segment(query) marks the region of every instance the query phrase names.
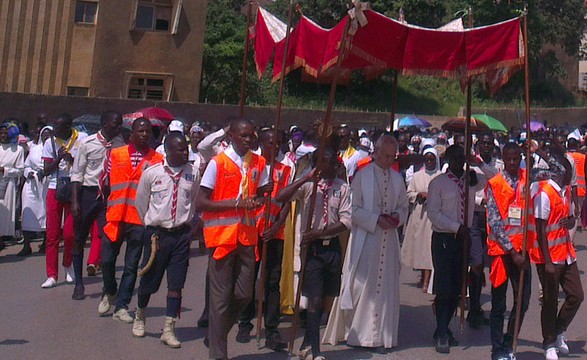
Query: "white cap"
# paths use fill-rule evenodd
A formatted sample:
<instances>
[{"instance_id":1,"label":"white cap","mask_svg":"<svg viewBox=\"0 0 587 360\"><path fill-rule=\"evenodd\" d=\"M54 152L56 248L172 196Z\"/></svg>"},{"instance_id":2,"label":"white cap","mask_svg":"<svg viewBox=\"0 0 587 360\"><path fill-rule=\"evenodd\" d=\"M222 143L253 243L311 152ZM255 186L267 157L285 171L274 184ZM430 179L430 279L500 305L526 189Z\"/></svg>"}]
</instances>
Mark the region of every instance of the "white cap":
<instances>
[{"instance_id":1,"label":"white cap","mask_svg":"<svg viewBox=\"0 0 587 360\"><path fill-rule=\"evenodd\" d=\"M171 121L168 127L168 132L174 131L178 131L182 133L183 135L184 131L184 125L181 121L177 120L172 120L174 121Z\"/></svg>"}]
</instances>

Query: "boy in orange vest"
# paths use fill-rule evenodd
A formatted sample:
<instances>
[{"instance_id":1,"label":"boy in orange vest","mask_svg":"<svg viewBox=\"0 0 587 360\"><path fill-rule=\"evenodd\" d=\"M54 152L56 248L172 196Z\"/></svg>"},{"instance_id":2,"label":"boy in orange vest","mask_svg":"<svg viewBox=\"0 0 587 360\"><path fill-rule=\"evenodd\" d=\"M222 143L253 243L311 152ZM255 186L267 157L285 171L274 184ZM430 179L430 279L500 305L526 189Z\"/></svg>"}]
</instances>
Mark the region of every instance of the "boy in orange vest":
<instances>
[{"instance_id":1,"label":"boy in orange vest","mask_svg":"<svg viewBox=\"0 0 587 360\"><path fill-rule=\"evenodd\" d=\"M531 273L528 260L521 255L524 239L523 229L526 218L524 214L525 204L524 189L528 180L526 171L520 168L522 157L521 150L516 143L507 143L502 150L502 157L504 164L504 169L498 174L489 180L486 188L487 210L487 229L488 237L487 241L488 253L492 258L490 277L491 282L492 306L490 316L492 351L492 360L511 360L515 359L513 352L513 340L518 294L519 290L523 292L520 320L520 325L528 308L531 291ZM506 309L506 298L509 278L512 286L514 301L505 336L503 332L504 316ZM535 241L534 218L530 214L528 229L527 248L531 247ZM520 290L519 286L519 279L522 272L524 273L524 282Z\"/></svg>"},{"instance_id":2,"label":"boy in orange vest","mask_svg":"<svg viewBox=\"0 0 587 360\"><path fill-rule=\"evenodd\" d=\"M566 340L565 331L575 316L584 298L579 272L576 261L576 254L569 232L574 226L576 221L571 204L571 191L569 185L572 174L571 165L559 149L552 149L552 157L558 162L560 171L549 180L544 180L532 185L532 192L534 203L534 212L536 220L537 242L530 252L531 259L536 265L539 278L543 288L543 302L541 312L541 319L543 339L546 360L558 360L558 353L566 355L570 352ZM558 297L559 285L567 295L559 312L558 308Z\"/></svg>"}]
</instances>

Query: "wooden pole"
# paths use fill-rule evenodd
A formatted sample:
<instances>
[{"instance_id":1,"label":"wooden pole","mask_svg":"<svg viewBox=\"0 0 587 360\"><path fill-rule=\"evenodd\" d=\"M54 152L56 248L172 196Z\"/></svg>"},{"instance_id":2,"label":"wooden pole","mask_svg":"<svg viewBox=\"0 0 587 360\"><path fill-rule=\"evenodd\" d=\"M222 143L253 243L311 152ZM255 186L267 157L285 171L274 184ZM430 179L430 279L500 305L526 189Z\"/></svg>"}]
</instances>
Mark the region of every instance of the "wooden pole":
<instances>
[{"instance_id":1,"label":"wooden pole","mask_svg":"<svg viewBox=\"0 0 587 360\"><path fill-rule=\"evenodd\" d=\"M390 123L390 131L394 131L393 127L395 119L397 107L397 92L398 82L399 70L395 69L393 70L394 74L393 76L392 91L392 102L391 106Z\"/></svg>"},{"instance_id":2,"label":"wooden pole","mask_svg":"<svg viewBox=\"0 0 587 360\"><path fill-rule=\"evenodd\" d=\"M468 278L468 260L469 256L468 247L469 238L467 236L463 241L463 247L462 280L460 306L460 325L461 333L464 329L465 315L465 306ZM465 135L465 158L469 156L472 143L470 126L471 128L471 125L472 90L471 89L472 81L469 75L467 82L467 97L466 112ZM464 217L463 221L465 226L469 227L468 221L470 208L469 210L469 173L470 169L469 162L466 160L465 171L465 177L464 212ZM472 9L469 6L469 28L473 27Z\"/></svg>"},{"instance_id":3,"label":"wooden pole","mask_svg":"<svg viewBox=\"0 0 587 360\"><path fill-rule=\"evenodd\" d=\"M524 12L523 25L525 69L525 103L526 131L527 135L526 142L528 145L526 148L526 182L524 188L524 198L525 196L523 234L522 256L526 258L529 219L530 187L530 158L531 154L530 149L531 142L530 119L530 108L529 69L529 61L527 15L527 7ZM513 343L513 352L516 353L521 319L521 312L524 290L523 292L524 277L526 269L520 272L517 299Z\"/></svg>"},{"instance_id":4,"label":"wooden pole","mask_svg":"<svg viewBox=\"0 0 587 360\"><path fill-rule=\"evenodd\" d=\"M294 0L290 0L284 50L279 90L277 104L277 113L273 131L274 137L274 141L277 141L279 134L284 87L284 83L286 66L286 60L288 55L288 51L293 13L293 6ZM267 251L267 242L263 240L261 256L260 281L257 297L257 331L256 336L257 346L260 347L260 339L262 326L263 308L266 275ZM265 230L270 228L270 223L271 199L272 195L270 192L266 199L264 217ZM274 171L276 150L274 145L270 151L270 162L269 179L273 180L273 175Z\"/></svg>"},{"instance_id":5,"label":"wooden pole","mask_svg":"<svg viewBox=\"0 0 587 360\"><path fill-rule=\"evenodd\" d=\"M316 166L319 170L322 166L322 160L324 148L327 139L328 129L331 123L332 113L339 75L341 71L341 64L345 57L348 38L348 31L352 20L349 17L344 28L338 52L338 57L334 74L332 79L328 102L322 127L322 131L321 138L318 150L318 160ZM294 315L292 325L288 351L290 359L292 357L293 349L295 341L297 328L299 320L299 306L301 298L302 286L303 283L307 249L302 242L300 251L301 263L294 307ZM308 210L307 222L305 232L307 232L311 230L315 204L316 200L316 193L318 185L318 172L313 180L313 187Z\"/></svg>"},{"instance_id":6,"label":"wooden pole","mask_svg":"<svg viewBox=\"0 0 587 360\"><path fill-rule=\"evenodd\" d=\"M241 87L240 91L239 108L239 117L243 118L244 112L244 108L246 93L246 72L250 41L249 41L252 13L253 1L249 0L248 3L246 29L244 44L244 51L242 64Z\"/></svg>"}]
</instances>

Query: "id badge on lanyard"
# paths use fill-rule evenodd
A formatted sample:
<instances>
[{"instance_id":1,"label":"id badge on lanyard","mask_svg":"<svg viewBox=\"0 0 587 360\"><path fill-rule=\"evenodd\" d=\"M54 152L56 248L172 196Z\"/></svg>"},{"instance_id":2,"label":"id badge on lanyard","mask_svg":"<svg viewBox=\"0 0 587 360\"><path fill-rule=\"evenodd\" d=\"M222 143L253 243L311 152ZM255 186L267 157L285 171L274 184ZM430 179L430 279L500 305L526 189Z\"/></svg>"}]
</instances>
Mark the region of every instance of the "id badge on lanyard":
<instances>
[{"instance_id":1,"label":"id badge on lanyard","mask_svg":"<svg viewBox=\"0 0 587 360\"><path fill-rule=\"evenodd\" d=\"M508 219L509 225L516 226L521 226L522 224L522 207L520 207L517 203L519 187L519 183L516 188L516 192L515 196L514 203L508 207Z\"/></svg>"}]
</instances>

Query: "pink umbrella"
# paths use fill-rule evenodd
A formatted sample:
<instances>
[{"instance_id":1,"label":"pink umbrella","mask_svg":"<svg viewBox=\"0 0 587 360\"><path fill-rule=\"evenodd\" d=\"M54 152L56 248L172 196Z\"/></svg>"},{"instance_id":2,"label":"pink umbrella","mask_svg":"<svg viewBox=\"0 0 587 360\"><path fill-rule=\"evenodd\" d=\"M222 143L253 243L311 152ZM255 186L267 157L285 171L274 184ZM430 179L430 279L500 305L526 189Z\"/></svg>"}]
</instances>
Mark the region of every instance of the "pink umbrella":
<instances>
[{"instance_id":1,"label":"pink umbrella","mask_svg":"<svg viewBox=\"0 0 587 360\"><path fill-rule=\"evenodd\" d=\"M152 125L159 127L163 127L176 118L170 112L162 108L154 107L150 107L146 108L140 109L135 112L123 115L123 121L132 124L137 118L144 117L150 120Z\"/></svg>"}]
</instances>

